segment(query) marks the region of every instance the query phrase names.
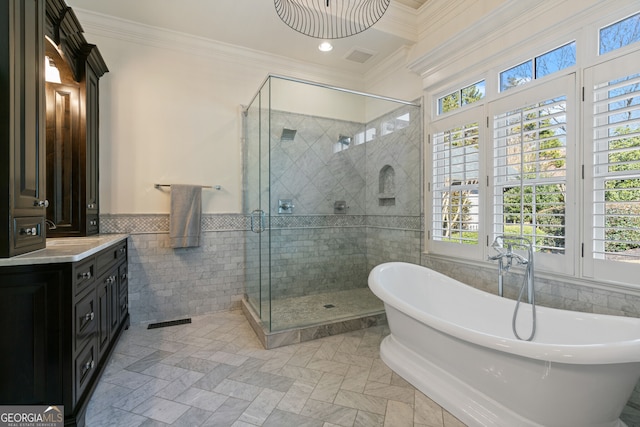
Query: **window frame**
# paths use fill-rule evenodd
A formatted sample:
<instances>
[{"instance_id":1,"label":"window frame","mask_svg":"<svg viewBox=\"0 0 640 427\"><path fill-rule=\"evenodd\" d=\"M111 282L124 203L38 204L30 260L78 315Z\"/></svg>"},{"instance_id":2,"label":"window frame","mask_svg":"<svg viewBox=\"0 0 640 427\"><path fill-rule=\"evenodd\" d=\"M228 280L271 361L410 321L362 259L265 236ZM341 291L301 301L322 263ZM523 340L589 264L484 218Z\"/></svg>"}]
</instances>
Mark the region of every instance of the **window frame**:
<instances>
[{"instance_id":1,"label":"window frame","mask_svg":"<svg viewBox=\"0 0 640 427\"><path fill-rule=\"evenodd\" d=\"M595 277L587 259L587 243L590 238L590 218L584 211L589 202L583 170L588 171L590 164L585 152L586 137L585 103L582 98L586 80L585 69L634 53L640 54L640 41L599 55L599 30L640 12L638 3L626 2L613 9L604 4L594 4L570 16L567 9L560 14L575 18L568 21L563 18L529 32L526 38L516 38L512 44L497 43L497 39L490 39L487 48L489 56L476 54L477 49L486 45L486 41L476 43L470 36L460 37L437 52L438 58L459 48L463 53L449 64L438 68L439 72L424 78L426 106L425 111L425 135L430 139L437 124L445 118L460 116L459 123L466 123L462 116L469 109L479 107L489 110L489 104L504 97L519 94L571 74L575 74L574 94L570 97L574 105L574 148L566 156L572 155L572 172L567 172L574 181L573 199L567 206L573 213L567 212L567 221L572 222L575 231L571 237L567 236L566 246L573 249L573 254L565 260L572 265L565 271L550 269L542 272L541 276L604 289L616 288L640 291L640 284L636 282L640 271L637 264L630 267L633 273L619 279L610 274L612 267L607 267ZM425 151L424 251L431 256L454 260L468 265L492 266L486 257L490 252L490 203L487 191L480 199L480 212L483 217L480 221L479 229L484 231L485 244L480 243L478 250L470 254L446 248L431 239L432 203L432 192L428 190L432 177L430 144ZM563 45L576 42L576 64L504 92L500 92L500 72ZM482 106L472 104L438 116L438 99L472 83L484 79L486 83ZM485 159L481 168L491 167L489 159ZM492 134L493 130L485 129L486 136ZM540 9L547 14L552 8ZM488 120L490 116L486 113L482 120ZM481 195L484 186L480 185Z\"/></svg>"},{"instance_id":2,"label":"window frame","mask_svg":"<svg viewBox=\"0 0 640 427\"><path fill-rule=\"evenodd\" d=\"M480 261L484 255L484 234L485 236L483 206L480 202L485 198L486 185L483 185L486 172L482 145L486 139L485 135L487 131L485 124L485 104L484 99L477 103L469 104L474 106L463 111L457 109L455 114L446 114L435 121L431 122L429 136L429 143L427 153L429 175L426 190L427 197L426 210L428 214L425 224L427 229L428 243L425 247L434 253L455 257L463 257ZM478 196L479 200L478 213L478 233L479 239L477 245L462 244L453 242L434 240L432 222L434 217L433 198L436 191L433 179L433 152L434 146L433 135L447 130L474 122L478 122L479 154L479 175Z\"/></svg>"},{"instance_id":3,"label":"window frame","mask_svg":"<svg viewBox=\"0 0 640 427\"><path fill-rule=\"evenodd\" d=\"M488 188L492 196L484 202L489 205L486 214L488 242L492 242L495 237L500 234L493 221L494 214L492 201L497 187L493 166L494 130L494 119L496 115L505 111L510 111L561 96L566 96L566 120L567 124L566 141L566 174L565 181L567 188L565 206L565 250L564 255L536 252L536 269L544 271L569 275L574 275L575 271L574 265L576 238L578 232L577 221L566 221L575 217L576 194L579 190L576 181L576 162L580 157L577 152L576 140L579 129L576 122L578 115L576 97L576 73L560 74L551 80L542 80L533 82L524 89L517 92L505 92L503 96L487 104L487 113L489 128L487 134L492 140L486 144L491 145L486 150L486 166L488 170ZM573 192L568 191L573 188ZM491 254L490 250L487 255Z\"/></svg>"},{"instance_id":4,"label":"window frame","mask_svg":"<svg viewBox=\"0 0 640 427\"><path fill-rule=\"evenodd\" d=\"M594 162L594 137L593 133L594 85L627 75L640 73L640 66L636 65L640 60L640 48L635 52L628 53L584 69L584 79L585 97L582 122L584 139L584 191L585 201L583 233L585 237L584 241L583 276L591 279L628 284L638 280L639 264L613 261L604 259L595 259L594 254L595 238L586 238L593 234L594 205L596 201L594 195L595 185ZM636 171L633 175L639 175Z\"/></svg>"}]
</instances>

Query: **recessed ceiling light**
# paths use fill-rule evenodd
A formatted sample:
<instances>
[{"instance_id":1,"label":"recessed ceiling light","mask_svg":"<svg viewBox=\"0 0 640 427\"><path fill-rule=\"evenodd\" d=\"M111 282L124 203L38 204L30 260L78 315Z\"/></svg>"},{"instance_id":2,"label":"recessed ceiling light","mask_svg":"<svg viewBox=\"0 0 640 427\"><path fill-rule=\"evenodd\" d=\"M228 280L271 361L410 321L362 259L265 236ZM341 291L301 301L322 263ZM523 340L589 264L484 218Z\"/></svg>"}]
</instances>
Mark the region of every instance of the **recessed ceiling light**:
<instances>
[{"instance_id":1,"label":"recessed ceiling light","mask_svg":"<svg viewBox=\"0 0 640 427\"><path fill-rule=\"evenodd\" d=\"M319 50L323 52L328 52L332 50L333 48L333 47L330 42L326 41L323 41L318 47Z\"/></svg>"}]
</instances>

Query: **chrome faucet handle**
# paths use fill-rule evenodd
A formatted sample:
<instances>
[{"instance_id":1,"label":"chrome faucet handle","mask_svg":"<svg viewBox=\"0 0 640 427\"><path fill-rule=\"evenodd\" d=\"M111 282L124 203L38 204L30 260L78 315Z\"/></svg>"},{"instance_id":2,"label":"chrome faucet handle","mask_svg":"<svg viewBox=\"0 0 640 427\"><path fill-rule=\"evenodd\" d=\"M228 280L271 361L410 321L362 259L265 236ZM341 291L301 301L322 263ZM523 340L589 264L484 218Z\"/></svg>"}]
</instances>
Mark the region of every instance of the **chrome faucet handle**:
<instances>
[{"instance_id":1,"label":"chrome faucet handle","mask_svg":"<svg viewBox=\"0 0 640 427\"><path fill-rule=\"evenodd\" d=\"M514 252L510 255L511 258L515 258L518 263L518 264L525 265L529 263L529 260L518 254Z\"/></svg>"}]
</instances>

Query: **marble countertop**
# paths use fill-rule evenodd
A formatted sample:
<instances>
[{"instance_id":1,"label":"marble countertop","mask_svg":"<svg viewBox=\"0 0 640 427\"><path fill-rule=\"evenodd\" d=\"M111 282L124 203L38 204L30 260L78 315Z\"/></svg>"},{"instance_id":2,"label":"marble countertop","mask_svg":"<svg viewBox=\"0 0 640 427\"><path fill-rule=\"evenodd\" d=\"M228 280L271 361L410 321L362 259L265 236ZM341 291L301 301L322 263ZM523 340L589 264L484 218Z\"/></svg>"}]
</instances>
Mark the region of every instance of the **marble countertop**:
<instances>
[{"instance_id":1,"label":"marble countertop","mask_svg":"<svg viewBox=\"0 0 640 427\"><path fill-rule=\"evenodd\" d=\"M100 234L92 236L84 237L50 238L46 239L46 248L9 258L0 258L0 267L11 266L75 262L79 261L127 238L128 234Z\"/></svg>"}]
</instances>

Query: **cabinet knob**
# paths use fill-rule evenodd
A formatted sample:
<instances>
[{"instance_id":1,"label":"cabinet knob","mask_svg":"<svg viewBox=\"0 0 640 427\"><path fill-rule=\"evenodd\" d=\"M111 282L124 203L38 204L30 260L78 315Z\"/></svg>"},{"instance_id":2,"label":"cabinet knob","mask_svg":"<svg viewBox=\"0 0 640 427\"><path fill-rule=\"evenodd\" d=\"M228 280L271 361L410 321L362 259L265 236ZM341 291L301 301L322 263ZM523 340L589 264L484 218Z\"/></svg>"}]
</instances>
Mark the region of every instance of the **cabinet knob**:
<instances>
[{"instance_id":1,"label":"cabinet knob","mask_svg":"<svg viewBox=\"0 0 640 427\"><path fill-rule=\"evenodd\" d=\"M48 200L35 200L34 202L34 206L37 207L45 207L45 208L49 206L49 204Z\"/></svg>"},{"instance_id":2,"label":"cabinet knob","mask_svg":"<svg viewBox=\"0 0 640 427\"><path fill-rule=\"evenodd\" d=\"M97 220L91 220L89 224L92 226L96 226L97 224Z\"/></svg>"},{"instance_id":3,"label":"cabinet knob","mask_svg":"<svg viewBox=\"0 0 640 427\"><path fill-rule=\"evenodd\" d=\"M91 203L87 205L87 208L90 209L94 209L96 208L96 204L95 203Z\"/></svg>"},{"instance_id":4,"label":"cabinet knob","mask_svg":"<svg viewBox=\"0 0 640 427\"><path fill-rule=\"evenodd\" d=\"M84 364L82 371L82 376L90 370L94 368L95 364L93 360L90 361Z\"/></svg>"},{"instance_id":5,"label":"cabinet knob","mask_svg":"<svg viewBox=\"0 0 640 427\"><path fill-rule=\"evenodd\" d=\"M25 234L29 236L36 236L38 235L38 231L37 227L33 227L29 228L24 228L20 230L20 234Z\"/></svg>"},{"instance_id":6,"label":"cabinet knob","mask_svg":"<svg viewBox=\"0 0 640 427\"><path fill-rule=\"evenodd\" d=\"M107 284L111 284L115 282L116 280L116 276L112 275L112 276L107 277L105 281Z\"/></svg>"},{"instance_id":7,"label":"cabinet knob","mask_svg":"<svg viewBox=\"0 0 640 427\"><path fill-rule=\"evenodd\" d=\"M126 252L126 248L123 247L119 249L120 254L125 254Z\"/></svg>"},{"instance_id":8,"label":"cabinet knob","mask_svg":"<svg viewBox=\"0 0 640 427\"><path fill-rule=\"evenodd\" d=\"M85 321L91 321L93 320L95 316L94 312L89 312L91 313L87 313L84 317Z\"/></svg>"},{"instance_id":9,"label":"cabinet knob","mask_svg":"<svg viewBox=\"0 0 640 427\"><path fill-rule=\"evenodd\" d=\"M127 279L127 274L125 273L124 272L121 276L121 280L123 281Z\"/></svg>"},{"instance_id":10,"label":"cabinet knob","mask_svg":"<svg viewBox=\"0 0 640 427\"><path fill-rule=\"evenodd\" d=\"M85 272L78 274L78 278L81 279L89 279L93 276L92 275L90 271L86 272Z\"/></svg>"}]
</instances>

